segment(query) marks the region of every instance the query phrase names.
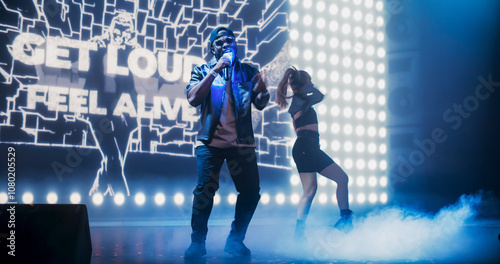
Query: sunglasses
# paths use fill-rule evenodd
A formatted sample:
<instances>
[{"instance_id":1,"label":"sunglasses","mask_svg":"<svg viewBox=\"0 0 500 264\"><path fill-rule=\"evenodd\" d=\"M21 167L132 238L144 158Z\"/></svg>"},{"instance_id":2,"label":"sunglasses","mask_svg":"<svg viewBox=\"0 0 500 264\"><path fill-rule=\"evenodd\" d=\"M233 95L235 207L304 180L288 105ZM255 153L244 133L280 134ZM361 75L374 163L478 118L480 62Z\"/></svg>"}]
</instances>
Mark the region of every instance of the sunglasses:
<instances>
[{"instance_id":1,"label":"sunglasses","mask_svg":"<svg viewBox=\"0 0 500 264\"><path fill-rule=\"evenodd\" d=\"M227 45L232 45L235 41L235 39L230 37L227 38L218 40L214 42L217 47L222 47L224 44L225 43L229 44Z\"/></svg>"}]
</instances>

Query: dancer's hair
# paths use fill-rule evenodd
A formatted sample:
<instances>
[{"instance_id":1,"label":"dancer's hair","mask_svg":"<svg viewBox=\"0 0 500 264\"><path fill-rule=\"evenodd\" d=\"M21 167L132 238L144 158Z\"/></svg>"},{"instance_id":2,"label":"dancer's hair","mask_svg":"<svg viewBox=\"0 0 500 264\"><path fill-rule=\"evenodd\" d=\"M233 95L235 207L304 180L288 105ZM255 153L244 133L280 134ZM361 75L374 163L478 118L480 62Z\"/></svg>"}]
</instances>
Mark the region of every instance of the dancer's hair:
<instances>
[{"instance_id":1,"label":"dancer's hair","mask_svg":"<svg viewBox=\"0 0 500 264\"><path fill-rule=\"evenodd\" d=\"M288 97L287 96L288 85L291 87L293 92L295 93L299 92L302 86L311 81L310 75L306 72L302 70L299 70L292 66L285 71L284 75L279 84L277 88L276 95L276 101L277 105L281 107L282 109L286 108L288 104L287 101Z\"/></svg>"}]
</instances>

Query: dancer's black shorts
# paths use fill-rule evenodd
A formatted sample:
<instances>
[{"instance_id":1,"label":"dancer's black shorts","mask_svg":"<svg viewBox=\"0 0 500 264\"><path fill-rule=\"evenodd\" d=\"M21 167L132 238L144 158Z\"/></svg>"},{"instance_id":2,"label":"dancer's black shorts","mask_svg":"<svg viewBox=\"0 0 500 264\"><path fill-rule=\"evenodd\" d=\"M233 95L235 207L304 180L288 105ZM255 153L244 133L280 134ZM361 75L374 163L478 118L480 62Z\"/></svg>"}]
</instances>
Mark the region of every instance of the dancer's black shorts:
<instances>
[{"instance_id":1,"label":"dancer's black shorts","mask_svg":"<svg viewBox=\"0 0 500 264\"><path fill-rule=\"evenodd\" d=\"M298 133L297 138L293 147L292 152L293 158L296 164L299 173L316 172L320 172L330 165L335 162L324 152L320 149L319 138L319 134L317 131L307 130L299 130Z\"/></svg>"}]
</instances>

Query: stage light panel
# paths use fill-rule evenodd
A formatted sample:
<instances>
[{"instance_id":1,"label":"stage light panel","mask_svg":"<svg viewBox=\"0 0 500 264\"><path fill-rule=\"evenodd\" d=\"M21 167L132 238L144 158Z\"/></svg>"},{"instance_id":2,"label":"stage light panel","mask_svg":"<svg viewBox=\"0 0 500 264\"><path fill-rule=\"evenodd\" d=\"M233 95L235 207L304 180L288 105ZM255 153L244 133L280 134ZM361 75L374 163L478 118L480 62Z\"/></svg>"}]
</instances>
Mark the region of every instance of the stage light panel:
<instances>
[{"instance_id":1,"label":"stage light panel","mask_svg":"<svg viewBox=\"0 0 500 264\"><path fill-rule=\"evenodd\" d=\"M386 123L388 119L385 76L387 71L384 27L386 22L384 18L383 2L370 0L354 0L331 3L324 1L315 3L316 7L324 4L330 15L326 16L309 9L292 5L292 12L296 12L302 22L307 17L311 26L306 27L291 23L291 30L296 30L300 37L309 32L314 38L308 51L300 48L300 53L292 59L292 65L310 72L315 85L325 92L325 97L322 103L316 106L319 122L319 129L321 136L321 147L345 170L349 177L355 179L366 174L364 188L375 188L372 193L360 193L359 186L354 179L355 188L351 192L350 201L362 204L381 202L380 196L387 184L386 176L388 147L386 143L387 137ZM291 47L298 47L304 45L303 38L291 39ZM329 191L334 192L336 185L328 185L324 188L334 188ZM328 47L323 47L324 41L328 42ZM316 58L315 62L307 59ZM325 67L324 61L330 67ZM325 30L331 33L326 35Z\"/></svg>"},{"instance_id":2,"label":"stage light panel","mask_svg":"<svg viewBox=\"0 0 500 264\"><path fill-rule=\"evenodd\" d=\"M301 180L300 181L300 176L297 174L293 174L290 178L290 182L292 186L297 186L299 185Z\"/></svg>"}]
</instances>

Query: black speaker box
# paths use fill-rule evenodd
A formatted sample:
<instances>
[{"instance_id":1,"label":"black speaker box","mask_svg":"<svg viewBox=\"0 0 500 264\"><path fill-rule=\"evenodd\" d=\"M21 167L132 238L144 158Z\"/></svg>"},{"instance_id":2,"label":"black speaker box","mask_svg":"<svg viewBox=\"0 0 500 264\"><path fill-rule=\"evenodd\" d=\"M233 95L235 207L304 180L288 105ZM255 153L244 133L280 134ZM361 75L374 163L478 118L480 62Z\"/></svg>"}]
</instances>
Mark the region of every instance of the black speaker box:
<instances>
[{"instance_id":1,"label":"black speaker box","mask_svg":"<svg viewBox=\"0 0 500 264\"><path fill-rule=\"evenodd\" d=\"M66 264L73 263L90 263L91 259L92 249L87 209L85 205L61 204L57 205L41 204L30 205L26 204L0 204L0 263L62 263Z\"/></svg>"}]
</instances>

